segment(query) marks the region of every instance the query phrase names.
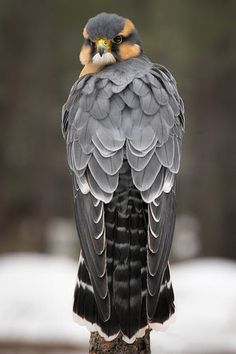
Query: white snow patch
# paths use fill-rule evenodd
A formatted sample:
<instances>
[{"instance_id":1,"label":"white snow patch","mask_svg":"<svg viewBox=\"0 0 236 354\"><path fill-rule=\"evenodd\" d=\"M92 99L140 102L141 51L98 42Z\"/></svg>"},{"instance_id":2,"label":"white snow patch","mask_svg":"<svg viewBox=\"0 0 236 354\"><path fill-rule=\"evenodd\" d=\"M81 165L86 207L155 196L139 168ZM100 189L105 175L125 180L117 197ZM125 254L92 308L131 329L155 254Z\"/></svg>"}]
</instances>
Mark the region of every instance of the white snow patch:
<instances>
[{"instance_id":1,"label":"white snow patch","mask_svg":"<svg viewBox=\"0 0 236 354\"><path fill-rule=\"evenodd\" d=\"M73 294L76 280L77 268L77 264L73 261L67 258L59 258L54 256L34 254L24 254L18 255L12 254L0 258L0 340L38 341L48 342L49 341L68 342L73 344L88 343L89 334L84 328L80 327L73 322L72 315Z\"/></svg>"},{"instance_id":2,"label":"white snow patch","mask_svg":"<svg viewBox=\"0 0 236 354\"><path fill-rule=\"evenodd\" d=\"M84 346L88 344L89 333L86 329L73 322L72 313L73 295L77 272L77 263L69 259L46 255L32 254L25 254L19 255L11 254L0 258L0 340L17 340L49 342L50 341L67 342ZM172 266L172 279L175 292L177 309L175 323L170 326L166 332L151 332L152 353L170 354L211 353L236 352L236 263L222 260L199 259L195 261L190 261Z\"/></svg>"},{"instance_id":3,"label":"white snow patch","mask_svg":"<svg viewBox=\"0 0 236 354\"><path fill-rule=\"evenodd\" d=\"M152 338L151 342L154 353L170 354L189 353L224 353L222 352L236 353L236 262L219 259L200 259L198 260L185 262L172 266L172 279L175 292L176 314L176 320L174 324L170 326L167 332L163 333L158 333L152 332Z\"/></svg>"}]
</instances>

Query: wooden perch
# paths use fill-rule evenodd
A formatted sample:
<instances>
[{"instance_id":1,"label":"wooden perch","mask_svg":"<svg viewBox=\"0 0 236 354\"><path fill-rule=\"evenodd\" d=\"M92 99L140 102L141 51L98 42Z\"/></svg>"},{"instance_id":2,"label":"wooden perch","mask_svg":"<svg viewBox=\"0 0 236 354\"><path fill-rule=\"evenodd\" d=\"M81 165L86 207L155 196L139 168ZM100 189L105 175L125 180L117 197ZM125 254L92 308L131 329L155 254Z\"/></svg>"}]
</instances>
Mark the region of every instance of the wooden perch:
<instances>
[{"instance_id":1,"label":"wooden perch","mask_svg":"<svg viewBox=\"0 0 236 354\"><path fill-rule=\"evenodd\" d=\"M89 354L138 354L136 353L143 354L151 354L150 347L150 331L146 331L145 336L141 338L136 339L136 341L132 344L128 344L122 340L122 335L119 335L117 338L110 342L105 341L97 332L91 332L90 341Z\"/></svg>"}]
</instances>

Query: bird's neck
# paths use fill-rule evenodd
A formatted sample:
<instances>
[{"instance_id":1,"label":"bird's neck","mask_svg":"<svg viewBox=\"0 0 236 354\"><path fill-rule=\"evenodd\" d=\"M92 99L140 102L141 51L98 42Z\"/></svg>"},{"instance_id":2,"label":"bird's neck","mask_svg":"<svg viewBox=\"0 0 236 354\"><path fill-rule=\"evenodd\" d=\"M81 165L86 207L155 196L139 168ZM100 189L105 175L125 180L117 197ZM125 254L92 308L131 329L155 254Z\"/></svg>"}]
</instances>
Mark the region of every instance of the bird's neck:
<instances>
[{"instance_id":1,"label":"bird's neck","mask_svg":"<svg viewBox=\"0 0 236 354\"><path fill-rule=\"evenodd\" d=\"M98 72L104 68L104 65L91 63L87 63L89 64L86 64L80 73L79 77L81 77L89 74L93 74L97 72Z\"/></svg>"}]
</instances>

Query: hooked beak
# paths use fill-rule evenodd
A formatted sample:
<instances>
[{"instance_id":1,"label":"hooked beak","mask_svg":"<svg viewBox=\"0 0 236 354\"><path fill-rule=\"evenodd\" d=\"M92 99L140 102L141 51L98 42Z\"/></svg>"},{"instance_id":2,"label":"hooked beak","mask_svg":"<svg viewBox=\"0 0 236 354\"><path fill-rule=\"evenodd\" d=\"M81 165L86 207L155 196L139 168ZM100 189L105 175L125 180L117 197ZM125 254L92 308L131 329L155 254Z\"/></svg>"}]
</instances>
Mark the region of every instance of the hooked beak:
<instances>
[{"instance_id":1,"label":"hooked beak","mask_svg":"<svg viewBox=\"0 0 236 354\"><path fill-rule=\"evenodd\" d=\"M104 53L109 52L111 49L111 41L107 39L101 38L97 40L96 43L97 52L99 53L100 57L102 57Z\"/></svg>"},{"instance_id":2,"label":"hooked beak","mask_svg":"<svg viewBox=\"0 0 236 354\"><path fill-rule=\"evenodd\" d=\"M104 55L105 50L105 46L102 44L101 43L98 47L98 49L97 49L100 56L102 57L103 53Z\"/></svg>"}]
</instances>

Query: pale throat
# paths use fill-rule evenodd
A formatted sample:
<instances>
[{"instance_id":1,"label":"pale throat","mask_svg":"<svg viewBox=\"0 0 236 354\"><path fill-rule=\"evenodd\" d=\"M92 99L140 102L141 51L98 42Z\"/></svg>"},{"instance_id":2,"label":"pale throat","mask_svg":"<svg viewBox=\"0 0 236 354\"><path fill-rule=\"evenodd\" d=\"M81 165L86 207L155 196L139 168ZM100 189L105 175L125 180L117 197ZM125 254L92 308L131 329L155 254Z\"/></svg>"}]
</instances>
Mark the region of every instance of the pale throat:
<instances>
[{"instance_id":1,"label":"pale throat","mask_svg":"<svg viewBox=\"0 0 236 354\"><path fill-rule=\"evenodd\" d=\"M113 64L117 61L116 60L114 56L111 52L105 52L101 57L99 53L97 53L95 54L92 59L92 62L95 64L103 66L111 64Z\"/></svg>"},{"instance_id":2,"label":"pale throat","mask_svg":"<svg viewBox=\"0 0 236 354\"><path fill-rule=\"evenodd\" d=\"M104 52L102 56L98 53L97 53L91 58L90 62L86 63L80 74L80 78L81 77L88 74L93 74L103 69L105 67L104 66L113 64L117 61L116 60L114 56L111 52Z\"/></svg>"}]
</instances>

